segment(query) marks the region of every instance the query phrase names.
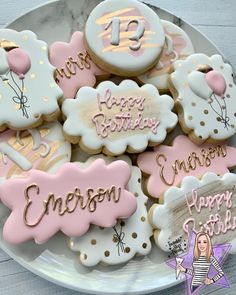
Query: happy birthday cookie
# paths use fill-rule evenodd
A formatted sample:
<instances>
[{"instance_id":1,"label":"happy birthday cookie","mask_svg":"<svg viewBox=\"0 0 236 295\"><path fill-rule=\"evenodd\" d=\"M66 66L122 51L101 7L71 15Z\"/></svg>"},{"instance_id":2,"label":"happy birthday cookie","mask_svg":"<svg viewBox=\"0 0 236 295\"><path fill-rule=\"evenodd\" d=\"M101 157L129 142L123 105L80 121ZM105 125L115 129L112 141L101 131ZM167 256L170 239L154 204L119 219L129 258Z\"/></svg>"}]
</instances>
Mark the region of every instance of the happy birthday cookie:
<instances>
[{"instance_id":1,"label":"happy birthday cookie","mask_svg":"<svg viewBox=\"0 0 236 295\"><path fill-rule=\"evenodd\" d=\"M0 68L0 100L1 104L0 113L0 132L8 127L17 130L22 130L35 127L41 124L43 120L48 121L55 121L60 113L58 104L58 100L62 97L62 93L60 89L56 84L53 77L54 71L54 67L49 63L48 56L48 48L46 43L37 39L36 35L30 31L17 32L13 30L5 29L0 29L0 57L1 61Z\"/></svg>"},{"instance_id":2,"label":"happy birthday cookie","mask_svg":"<svg viewBox=\"0 0 236 295\"><path fill-rule=\"evenodd\" d=\"M173 104L173 99L167 95L160 96L157 89L153 85L147 84L141 87L131 80L124 80L118 86L109 81L101 82L96 89L89 87L84 87L79 90L74 100L65 100L62 107L62 111L66 118L63 128L67 138L73 143L79 143L82 148L89 153L98 153L102 150L105 154L112 155L118 155L123 153L127 150L129 152L142 152L149 144L159 144L164 141L166 135L177 123L177 116L172 112Z\"/></svg>"},{"instance_id":3,"label":"happy birthday cookie","mask_svg":"<svg viewBox=\"0 0 236 295\"><path fill-rule=\"evenodd\" d=\"M3 229L3 238L8 242L14 244L18 244L34 238L36 243L41 244L46 242L55 234L60 230L66 235L73 237L77 237L85 234L88 230L91 223L103 227L111 227L115 226L117 219L130 217L136 210L137 206L136 197L125 188L130 179L131 174L131 170L128 164L123 161L116 161L108 165L101 158L92 163L89 167L82 169L74 163L65 163L55 174L51 174L37 170L30 170L24 177L11 179L0 186L0 198L4 205L8 207L12 212L5 222Z\"/></svg>"},{"instance_id":4,"label":"happy birthday cookie","mask_svg":"<svg viewBox=\"0 0 236 295\"><path fill-rule=\"evenodd\" d=\"M0 142L0 183L4 182L8 179L15 177L31 169L37 169L53 173L64 163L69 162L71 157L71 145L64 138L61 124L58 122L54 122L50 123L47 123L37 128L24 131L20 131L6 130L1 133Z\"/></svg>"},{"instance_id":5,"label":"happy birthday cookie","mask_svg":"<svg viewBox=\"0 0 236 295\"><path fill-rule=\"evenodd\" d=\"M129 182L127 185L127 189L135 195L137 202L137 210L132 216L125 220L119 220L115 226L111 228L101 228L93 225L88 232L84 236L77 238L71 238L69 245L72 250L80 253L79 258L82 264L86 266L93 266L101 262L114 265L126 262L133 258L135 254L142 255L147 255L151 249L150 237L152 236L152 228L148 221L147 214L147 198L143 193L141 187L141 172L137 167L131 166L131 177ZM112 163L115 159L106 157L100 155L92 158L90 158L85 164L79 163L80 166L86 166L97 158L103 158L108 163ZM127 162L131 165L130 161L128 157L120 157L119 159L125 160Z\"/></svg>"},{"instance_id":6,"label":"happy birthday cookie","mask_svg":"<svg viewBox=\"0 0 236 295\"><path fill-rule=\"evenodd\" d=\"M63 91L64 98L74 98L78 89L84 86L89 86L93 87L96 82L96 77L100 78L104 78L110 75L97 67L91 59L89 55L84 46L83 33L78 31L73 34L69 43L63 42L57 42L53 43L50 47L50 55L49 55L51 64L56 67L55 78L56 81Z\"/></svg>"},{"instance_id":7,"label":"happy birthday cookie","mask_svg":"<svg viewBox=\"0 0 236 295\"><path fill-rule=\"evenodd\" d=\"M186 175L200 177L207 172L213 172L221 175L229 172L229 168L236 166L236 148L223 143L221 144L209 144L197 145L192 142L187 136L179 135L174 140L171 146L166 145L162 145L154 148L154 151L144 152L138 156L137 163L143 173L149 177L146 183L148 193L155 198L160 198L163 193L169 188L174 185L175 186L179 184Z\"/></svg>"},{"instance_id":8,"label":"happy birthday cookie","mask_svg":"<svg viewBox=\"0 0 236 295\"><path fill-rule=\"evenodd\" d=\"M149 212L149 218L155 229L154 234L154 238L157 245L163 250L168 252L171 251L171 247L176 241L187 240L192 230L197 232L202 231L207 233L210 237L213 244L218 244L231 243L231 253L236 253L236 175L232 173L225 174L221 177L213 173L206 173L200 180L192 176L188 176L183 179L180 187L172 187L166 191L163 198L164 204L156 204L152 206Z\"/></svg>"},{"instance_id":9,"label":"happy birthday cookie","mask_svg":"<svg viewBox=\"0 0 236 295\"><path fill-rule=\"evenodd\" d=\"M146 5L138 1L132 0L107 0L106 2L102 2L94 8L90 14L86 23L85 32L85 39L88 51L94 61L102 68L114 74L127 76L135 76L144 72L156 64L159 58L163 48L165 40L164 30L159 18L156 13Z\"/></svg>"},{"instance_id":10,"label":"happy birthday cookie","mask_svg":"<svg viewBox=\"0 0 236 295\"><path fill-rule=\"evenodd\" d=\"M171 91L176 101L176 107L178 112L180 124L184 132L188 134L191 139L197 143L201 143L208 140L215 142L223 141L235 134L236 128L236 112L235 105L236 87L233 80L233 72L232 68L229 64L225 63L220 55L214 55L210 57L203 54L195 54L190 56L185 60L181 60L174 63L174 72L171 76Z\"/></svg>"},{"instance_id":11,"label":"happy birthday cookie","mask_svg":"<svg viewBox=\"0 0 236 295\"><path fill-rule=\"evenodd\" d=\"M155 66L143 74L137 77L143 83L148 83L152 84L157 87L160 92L169 92L169 86L168 82L170 73L173 72L172 65L176 60L180 59L184 59L195 52L191 41L187 34L178 26L168 21L161 20L164 29L165 35L165 45L162 53L160 59Z\"/></svg>"}]
</instances>

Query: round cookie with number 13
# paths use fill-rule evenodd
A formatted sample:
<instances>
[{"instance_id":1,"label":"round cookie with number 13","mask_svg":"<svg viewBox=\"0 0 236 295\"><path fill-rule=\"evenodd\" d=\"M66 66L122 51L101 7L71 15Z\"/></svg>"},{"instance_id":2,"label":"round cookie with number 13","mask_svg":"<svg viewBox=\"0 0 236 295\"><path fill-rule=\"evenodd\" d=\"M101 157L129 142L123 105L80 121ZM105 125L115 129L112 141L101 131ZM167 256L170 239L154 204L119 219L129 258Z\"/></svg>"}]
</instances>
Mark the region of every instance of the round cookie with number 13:
<instances>
[{"instance_id":1,"label":"round cookie with number 13","mask_svg":"<svg viewBox=\"0 0 236 295\"><path fill-rule=\"evenodd\" d=\"M138 75L146 71L155 65L160 57L165 41L165 34L160 19L154 11L144 4L134 0L107 0L101 2L91 13L87 21L85 29L85 39L88 51L93 60L103 69L117 75L132 76Z\"/></svg>"}]
</instances>

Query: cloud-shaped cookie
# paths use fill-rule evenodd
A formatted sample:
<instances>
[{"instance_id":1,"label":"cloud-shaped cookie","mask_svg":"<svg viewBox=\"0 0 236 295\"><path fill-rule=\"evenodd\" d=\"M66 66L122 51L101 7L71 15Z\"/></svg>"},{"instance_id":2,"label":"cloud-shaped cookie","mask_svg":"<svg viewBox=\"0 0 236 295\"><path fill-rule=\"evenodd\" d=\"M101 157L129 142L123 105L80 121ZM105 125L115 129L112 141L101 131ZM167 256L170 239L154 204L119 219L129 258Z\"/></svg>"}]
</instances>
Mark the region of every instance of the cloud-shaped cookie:
<instances>
[{"instance_id":1,"label":"cloud-shaped cookie","mask_svg":"<svg viewBox=\"0 0 236 295\"><path fill-rule=\"evenodd\" d=\"M81 263L87 266L93 266L101 262L114 265L129 261L135 254L142 255L147 255L151 249L151 243L150 238L153 234L152 231L152 227L149 222L147 216L147 198L143 193L141 187L141 172L137 167L131 166L131 177L129 182L127 185L127 189L133 193L136 197L137 203L137 209L135 213L126 220L119 220L117 224L112 228L101 228L93 225L86 234L78 238L71 238L69 243L70 247L73 251L80 252L80 259ZM85 163L77 163L81 166L87 166L92 161L101 156L101 155L91 158ZM112 162L116 159L103 156L104 160L108 163ZM118 158L127 161L127 156Z\"/></svg>"},{"instance_id":2,"label":"cloud-shaped cookie","mask_svg":"<svg viewBox=\"0 0 236 295\"><path fill-rule=\"evenodd\" d=\"M158 246L165 251L170 251L170 246L176 241L183 239L187 240L189 233L193 230L206 232L211 238L213 244L222 244L230 242L232 244L231 253L236 253L236 226L235 222L236 218L236 175L232 173L225 173L222 177L212 173L206 173L200 180L192 176L188 176L183 179L180 188L176 187L172 187L164 193L164 204L156 204L152 206L149 212L150 220L155 228L154 235L155 241Z\"/></svg>"},{"instance_id":3,"label":"cloud-shaped cookie","mask_svg":"<svg viewBox=\"0 0 236 295\"><path fill-rule=\"evenodd\" d=\"M114 155L122 154L127 150L130 152L142 152L149 144L159 144L165 140L167 132L174 128L177 123L177 116L171 111L173 107L173 99L167 95L160 96L158 90L153 86L149 84L140 87L134 82L130 80L124 80L118 86L109 81L101 82L96 89L88 87L82 87L77 94L76 99L64 101L62 108L63 113L67 117L63 127L65 133L68 139L74 143L80 142L81 147L92 153L98 153L103 149L103 153Z\"/></svg>"},{"instance_id":4,"label":"cloud-shaped cookie","mask_svg":"<svg viewBox=\"0 0 236 295\"><path fill-rule=\"evenodd\" d=\"M139 155L137 161L139 167L143 173L149 176L147 183L147 190L150 195L155 198L160 198L163 193L169 188L174 185L179 185L183 178L188 175L200 177L207 172L213 172L221 175L228 172L230 167L234 167L236 164L236 148L222 143L220 144L208 144L198 145L193 143L187 136L179 135L174 140L171 146L163 145L154 148L154 151L145 152Z\"/></svg>"},{"instance_id":5,"label":"cloud-shaped cookie","mask_svg":"<svg viewBox=\"0 0 236 295\"><path fill-rule=\"evenodd\" d=\"M12 210L10 215L4 225L3 232L3 236L6 241L15 244L21 243L30 239L34 238L36 243L40 244L45 242L57 232L60 230L65 234L69 236L80 236L87 232L91 223L104 227L111 227L115 225L118 218L126 218L133 214L137 207L137 202L134 195L126 190L126 186L130 178L131 174L129 165L123 161L116 161L107 166L102 159L98 159L85 169L80 169L75 163L65 163L55 175L36 170L32 170L28 173L27 178L16 179L12 179L3 184L0 189L0 198L5 205Z\"/></svg>"}]
</instances>

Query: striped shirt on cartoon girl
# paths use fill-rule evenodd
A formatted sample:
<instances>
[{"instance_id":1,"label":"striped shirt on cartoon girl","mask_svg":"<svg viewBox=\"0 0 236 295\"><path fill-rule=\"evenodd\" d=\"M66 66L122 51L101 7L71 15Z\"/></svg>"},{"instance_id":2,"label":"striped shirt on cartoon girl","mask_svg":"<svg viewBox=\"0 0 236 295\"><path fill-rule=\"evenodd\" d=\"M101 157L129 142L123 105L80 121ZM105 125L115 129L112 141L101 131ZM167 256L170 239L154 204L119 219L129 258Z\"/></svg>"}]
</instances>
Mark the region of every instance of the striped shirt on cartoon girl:
<instances>
[{"instance_id":1,"label":"striped shirt on cartoon girl","mask_svg":"<svg viewBox=\"0 0 236 295\"><path fill-rule=\"evenodd\" d=\"M214 255L211 242L209 235L203 232L199 232L196 236L195 240L194 253L193 269L184 268L180 263L177 267L178 271L184 272L192 276L191 291L193 292L199 287L203 284L208 285L212 284L224 276L224 273L220 265ZM208 279L208 274L212 264L218 272L212 279Z\"/></svg>"}]
</instances>

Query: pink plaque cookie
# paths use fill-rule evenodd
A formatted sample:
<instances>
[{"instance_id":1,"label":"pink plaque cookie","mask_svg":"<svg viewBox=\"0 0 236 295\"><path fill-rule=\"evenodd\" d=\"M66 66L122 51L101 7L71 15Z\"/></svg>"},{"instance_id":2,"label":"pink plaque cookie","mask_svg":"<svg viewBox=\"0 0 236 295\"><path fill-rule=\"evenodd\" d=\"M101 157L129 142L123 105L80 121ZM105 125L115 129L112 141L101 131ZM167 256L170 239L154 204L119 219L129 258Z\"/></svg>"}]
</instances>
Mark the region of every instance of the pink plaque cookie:
<instances>
[{"instance_id":1,"label":"pink plaque cookie","mask_svg":"<svg viewBox=\"0 0 236 295\"><path fill-rule=\"evenodd\" d=\"M50 62L57 68L55 74L55 79L56 81L63 91L64 95L64 98L73 98L80 87L84 86L89 86L93 87L96 82L96 76L106 76L109 74L104 71L94 64L84 46L83 37L83 33L78 31L73 34L69 43L63 42L56 42L51 45L50 50Z\"/></svg>"},{"instance_id":2,"label":"pink plaque cookie","mask_svg":"<svg viewBox=\"0 0 236 295\"><path fill-rule=\"evenodd\" d=\"M137 207L137 202L135 196L126 190L126 186L129 181L131 174L130 166L125 161L116 161L108 165L102 159L98 159L85 169L81 169L75 163L66 163L62 167L55 175L36 170L32 170L28 173L27 178L15 179L10 180L2 185L0 189L0 197L3 203L12 211L3 228L3 236L6 241L14 244L18 244L33 238L37 244L41 244L45 242L57 232L60 230L66 235L74 237L84 235L88 230L91 223L103 227L111 227L115 225L118 218L127 218L133 214Z\"/></svg>"},{"instance_id":3,"label":"pink plaque cookie","mask_svg":"<svg viewBox=\"0 0 236 295\"><path fill-rule=\"evenodd\" d=\"M180 135L174 139L172 146L161 145L161 146L154 148L154 152L145 152L138 157L138 166L145 174L150 175L147 184L148 193L153 197L158 198L170 187L174 185L178 185L184 177L190 175L200 177L207 172L214 172L218 174L223 174L230 171L227 169L236 165L236 148L228 146L225 144L204 144L200 146L195 144L189 140L187 136Z\"/></svg>"}]
</instances>

